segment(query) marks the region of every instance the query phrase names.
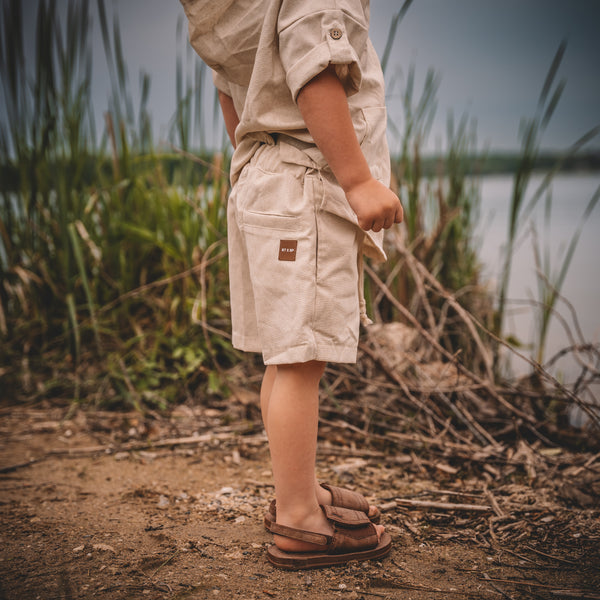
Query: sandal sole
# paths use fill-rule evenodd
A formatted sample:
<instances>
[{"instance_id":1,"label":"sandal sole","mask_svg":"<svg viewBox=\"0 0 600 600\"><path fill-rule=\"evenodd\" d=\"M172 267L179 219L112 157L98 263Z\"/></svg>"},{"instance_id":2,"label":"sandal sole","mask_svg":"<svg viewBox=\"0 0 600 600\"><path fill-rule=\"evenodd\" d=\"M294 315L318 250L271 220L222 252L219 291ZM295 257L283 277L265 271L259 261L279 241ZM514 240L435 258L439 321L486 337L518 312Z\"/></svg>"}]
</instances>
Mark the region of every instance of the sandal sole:
<instances>
[{"instance_id":1,"label":"sandal sole","mask_svg":"<svg viewBox=\"0 0 600 600\"><path fill-rule=\"evenodd\" d=\"M332 566L345 565L354 561L360 562L375 559L382 558L388 555L391 551L392 541L389 533L384 533L379 543L376 547L369 550L339 554L328 554L315 552L305 553L299 553L285 552L281 550L275 545L270 546L267 550L267 558L271 564L279 568L287 570L299 570L315 568L323 568Z\"/></svg>"}]
</instances>

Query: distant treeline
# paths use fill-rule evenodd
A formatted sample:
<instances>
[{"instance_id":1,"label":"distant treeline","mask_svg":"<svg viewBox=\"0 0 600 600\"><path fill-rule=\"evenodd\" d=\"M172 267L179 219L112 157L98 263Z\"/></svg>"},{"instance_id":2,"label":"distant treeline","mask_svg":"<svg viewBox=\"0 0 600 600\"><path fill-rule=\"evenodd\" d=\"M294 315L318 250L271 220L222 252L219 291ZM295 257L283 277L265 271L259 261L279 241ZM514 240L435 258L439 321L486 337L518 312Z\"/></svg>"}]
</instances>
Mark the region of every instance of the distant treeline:
<instances>
[{"instance_id":1,"label":"distant treeline","mask_svg":"<svg viewBox=\"0 0 600 600\"><path fill-rule=\"evenodd\" d=\"M549 171L560 165L559 172L591 172L600 171L600 149L566 157L557 152L540 153L534 163L534 169L540 171ZM516 153L491 153L468 157L464 157L463 162L468 175L510 174L515 172L522 157ZM425 156L421 157L423 174L427 177L444 172L445 156Z\"/></svg>"},{"instance_id":2,"label":"distant treeline","mask_svg":"<svg viewBox=\"0 0 600 600\"><path fill-rule=\"evenodd\" d=\"M213 168L212 163L216 153L210 153L203 151L195 154L196 160L192 160L186 156L171 153L167 154L159 154L131 155L131 173L145 173L149 169L159 170L164 180L169 184L181 184L195 186L206 180L207 174ZM68 159L49 162L44 165L44 169L52 172L63 171L69 174L72 170L71 179L77 178L78 182L91 187L106 184L114 177L114 163L112 158L108 156L97 156L89 154L80 154L77 158L77 162L74 167ZM30 174L31 180L41 167L32 161L23 158L19 165L13 164L0 164L0 183L2 191L11 192L16 192L22 189L24 174ZM185 181L182 181L182 168L185 164Z\"/></svg>"},{"instance_id":3,"label":"distant treeline","mask_svg":"<svg viewBox=\"0 0 600 600\"><path fill-rule=\"evenodd\" d=\"M183 162L189 163L189 158L178 155L168 154L145 156L138 157L137 164L141 168L151 162L160 167L166 180L171 183L180 183L193 184L203 180L212 162L212 156L205 151L198 155L200 162L194 164L194 168L186 172L192 176L192 181L179 182L176 173ZM561 172L600 172L600 150L567 157L563 157L558 153L541 153L535 161L535 170L550 171L559 163ZM512 174L516 171L520 158L517 153L490 153L492 154L463 157L462 162L466 175ZM107 157L88 156L81 157L78 175L91 184L99 172L109 177L113 162ZM34 167L21 164L20 166L12 165L0 165L0 178L3 190L16 191L20 186L19 177L23 170ZM422 176L431 177L445 173L446 156L422 156L421 161Z\"/></svg>"}]
</instances>

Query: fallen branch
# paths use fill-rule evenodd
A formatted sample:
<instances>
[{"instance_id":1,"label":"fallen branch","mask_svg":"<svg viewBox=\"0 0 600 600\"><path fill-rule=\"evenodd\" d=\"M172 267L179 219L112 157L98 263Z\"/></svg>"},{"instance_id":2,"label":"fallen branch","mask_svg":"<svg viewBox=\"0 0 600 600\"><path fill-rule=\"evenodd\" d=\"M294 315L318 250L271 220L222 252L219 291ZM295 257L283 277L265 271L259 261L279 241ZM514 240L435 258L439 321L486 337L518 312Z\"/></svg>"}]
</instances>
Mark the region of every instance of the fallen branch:
<instances>
[{"instance_id":1,"label":"fallen branch","mask_svg":"<svg viewBox=\"0 0 600 600\"><path fill-rule=\"evenodd\" d=\"M396 498L395 500L397 504L414 507L423 508L434 508L440 510L451 510L485 512L493 512L492 507L487 505L450 503L431 501L425 501L408 499Z\"/></svg>"},{"instance_id":2,"label":"fallen branch","mask_svg":"<svg viewBox=\"0 0 600 600\"><path fill-rule=\"evenodd\" d=\"M0 468L0 474L10 473L18 470L32 465L44 459L42 458L38 458L34 459L31 459L27 461L11 465L5 466Z\"/></svg>"},{"instance_id":3,"label":"fallen branch","mask_svg":"<svg viewBox=\"0 0 600 600\"><path fill-rule=\"evenodd\" d=\"M556 561L575 566L577 565L577 563L566 559L549 554L545 553L534 548L528 545L523 546L529 550L539 555Z\"/></svg>"},{"instance_id":4,"label":"fallen branch","mask_svg":"<svg viewBox=\"0 0 600 600\"><path fill-rule=\"evenodd\" d=\"M171 438L160 440L137 441L121 444L112 444L83 447L78 447L54 449L49 451L47 455L70 456L76 456L101 453L110 454L133 451L176 446L202 444L211 442L215 440L219 441L223 441L235 439L243 431L237 430L213 433L177 438ZM266 439L265 434L261 433L253 436L244 436L244 443L266 443ZM16 467L27 466L28 462L18 466ZM41 458L29 462L42 460Z\"/></svg>"}]
</instances>

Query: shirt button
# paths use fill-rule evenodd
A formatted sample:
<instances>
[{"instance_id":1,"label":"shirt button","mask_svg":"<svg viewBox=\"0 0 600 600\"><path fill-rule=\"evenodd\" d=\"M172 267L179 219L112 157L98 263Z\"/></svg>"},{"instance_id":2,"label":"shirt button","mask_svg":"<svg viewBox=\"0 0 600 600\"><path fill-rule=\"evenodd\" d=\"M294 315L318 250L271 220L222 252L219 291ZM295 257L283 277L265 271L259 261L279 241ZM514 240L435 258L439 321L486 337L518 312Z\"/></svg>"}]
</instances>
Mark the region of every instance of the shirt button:
<instances>
[{"instance_id":1,"label":"shirt button","mask_svg":"<svg viewBox=\"0 0 600 600\"><path fill-rule=\"evenodd\" d=\"M342 36L343 35L341 30L337 28L332 28L329 33L331 38L335 40L339 40Z\"/></svg>"}]
</instances>

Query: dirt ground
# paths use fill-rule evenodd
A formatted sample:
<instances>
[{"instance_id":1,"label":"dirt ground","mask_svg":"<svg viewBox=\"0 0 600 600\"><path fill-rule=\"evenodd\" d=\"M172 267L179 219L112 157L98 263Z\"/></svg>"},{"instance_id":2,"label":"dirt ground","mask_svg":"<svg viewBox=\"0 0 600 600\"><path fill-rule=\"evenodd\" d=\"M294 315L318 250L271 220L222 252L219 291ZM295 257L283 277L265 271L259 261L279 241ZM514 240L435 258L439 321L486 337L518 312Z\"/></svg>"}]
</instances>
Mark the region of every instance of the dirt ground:
<instances>
[{"instance_id":1,"label":"dirt ground","mask_svg":"<svg viewBox=\"0 0 600 600\"><path fill-rule=\"evenodd\" d=\"M272 541L262 525L262 516L273 493L266 442L261 430L251 422L229 422L218 409L179 407L169 417L76 410L65 407L4 407L0 413L0 512L2 519L0 557L0 599L219 599L313 599L370 600L378 598L424 600L444 598L600 598L600 509L596 502L584 508L560 497L555 488L529 485L518 480L491 487L497 510L472 509L448 510L442 503L456 502L478 506L487 504L489 490L466 473L431 471L414 456L388 456L358 448L334 448L323 440L318 457L321 480L359 490L384 508L384 521L394 540L393 554L383 560L320 570L290 572L277 570L266 561L265 550ZM401 499L430 499L442 504L430 507L406 505Z\"/></svg>"}]
</instances>

